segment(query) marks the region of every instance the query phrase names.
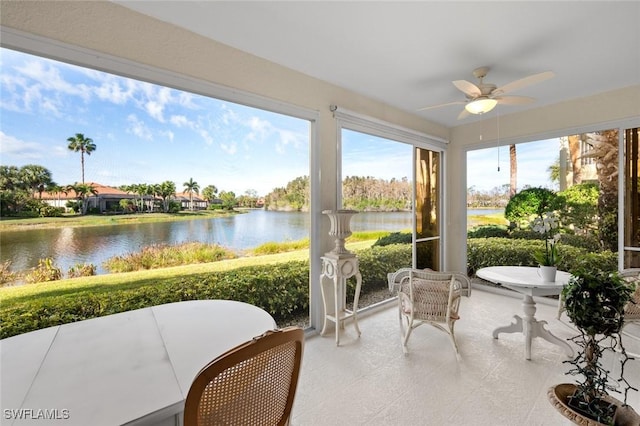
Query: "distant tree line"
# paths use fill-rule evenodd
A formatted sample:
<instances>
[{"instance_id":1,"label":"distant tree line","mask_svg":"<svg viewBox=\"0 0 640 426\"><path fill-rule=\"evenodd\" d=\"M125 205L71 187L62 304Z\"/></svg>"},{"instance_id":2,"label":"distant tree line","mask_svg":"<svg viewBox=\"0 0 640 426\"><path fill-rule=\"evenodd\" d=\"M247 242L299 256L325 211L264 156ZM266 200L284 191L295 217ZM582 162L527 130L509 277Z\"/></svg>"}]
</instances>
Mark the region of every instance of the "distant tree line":
<instances>
[{"instance_id":1,"label":"distant tree line","mask_svg":"<svg viewBox=\"0 0 640 426\"><path fill-rule=\"evenodd\" d=\"M506 206L510 198L510 191L511 187L510 184L504 184L500 186L497 186L490 190L479 190L474 186L469 187L467 190L467 208L493 208Z\"/></svg>"}]
</instances>

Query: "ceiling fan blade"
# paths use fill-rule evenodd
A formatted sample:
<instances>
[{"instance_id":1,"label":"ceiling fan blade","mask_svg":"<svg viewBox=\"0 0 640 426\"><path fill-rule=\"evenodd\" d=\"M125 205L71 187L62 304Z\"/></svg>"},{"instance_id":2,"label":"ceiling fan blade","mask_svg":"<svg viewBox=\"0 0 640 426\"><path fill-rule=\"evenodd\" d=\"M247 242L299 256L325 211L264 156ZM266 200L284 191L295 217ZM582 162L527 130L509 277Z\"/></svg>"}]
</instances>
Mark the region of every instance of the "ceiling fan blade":
<instances>
[{"instance_id":1,"label":"ceiling fan blade","mask_svg":"<svg viewBox=\"0 0 640 426\"><path fill-rule=\"evenodd\" d=\"M456 119L461 120L469 116L471 114L465 109L463 109Z\"/></svg>"},{"instance_id":2,"label":"ceiling fan blade","mask_svg":"<svg viewBox=\"0 0 640 426\"><path fill-rule=\"evenodd\" d=\"M493 99L497 100L499 104L504 105L522 105L529 104L535 102L534 98L523 96L506 96L504 97L494 97Z\"/></svg>"},{"instance_id":3,"label":"ceiling fan blade","mask_svg":"<svg viewBox=\"0 0 640 426\"><path fill-rule=\"evenodd\" d=\"M482 93L480 88L474 84L468 81L464 80L457 80L452 82L457 88L471 98L474 98L481 95Z\"/></svg>"},{"instance_id":4,"label":"ceiling fan blade","mask_svg":"<svg viewBox=\"0 0 640 426\"><path fill-rule=\"evenodd\" d=\"M492 92L493 95L499 95L518 90L527 86L541 82L554 77L554 73L550 71L532 75L527 77L514 81L503 86L499 87Z\"/></svg>"},{"instance_id":5,"label":"ceiling fan blade","mask_svg":"<svg viewBox=\"0 0 640 426\"><path fill-rule=\"evenodd\" d=\"M416 111L421 111L438 108L452 105L456 105L465 104L465 102L463 101L455 101L453 102L452 102L441 104L425 107L419 109Z\"/></svg>"}]
</instances>

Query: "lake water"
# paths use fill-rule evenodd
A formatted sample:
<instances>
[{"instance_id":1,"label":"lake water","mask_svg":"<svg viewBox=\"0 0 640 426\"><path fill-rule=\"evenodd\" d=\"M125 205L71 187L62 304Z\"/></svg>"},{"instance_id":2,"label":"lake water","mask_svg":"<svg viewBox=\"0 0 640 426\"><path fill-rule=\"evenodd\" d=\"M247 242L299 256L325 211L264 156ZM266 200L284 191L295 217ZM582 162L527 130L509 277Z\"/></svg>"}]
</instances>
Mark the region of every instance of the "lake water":
<instances>
[{"instance_id":1,"label":"lake water","mask_svg":"<svg viewBox=\"0 0 640 426\"><path fill-rule=\"evenodd\" d=\"M310 220L309 214L296 212L276 212L260 210L252 210L247 213L228 217L171 222L113 225L109 226L23 230L2 232L0 240L0 261L12 260L12 271L22 271L36 266L40 258L50 257L65 272L76 263L91 263L97 266L97 274L107 273L101 266L104 261L112 257L138 251L143 247L155 244L176 244L192 241L214 243L236 250L244 250L256 247L267 242L280 242L300 240L309 236ZM411 228L411 214L407 212L363 213L353 216L351 226L353 231L381 230L390 231L399 231ZM489 214L492 210L469 210L468 214Z\"/></svg>"}]
</instances>

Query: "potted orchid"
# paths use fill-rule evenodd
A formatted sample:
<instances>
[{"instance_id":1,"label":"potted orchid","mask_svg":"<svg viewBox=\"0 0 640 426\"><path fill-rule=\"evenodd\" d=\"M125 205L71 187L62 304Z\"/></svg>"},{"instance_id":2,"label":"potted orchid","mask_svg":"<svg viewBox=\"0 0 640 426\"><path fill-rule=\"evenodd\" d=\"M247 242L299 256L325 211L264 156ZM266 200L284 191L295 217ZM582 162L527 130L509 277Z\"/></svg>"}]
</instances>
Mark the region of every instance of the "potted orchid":
<instances>
[{"instance_id":1,"label":"potted orchid","mask_svg":"<svg viewBox=\"0 0 640 426\"><path fill-rule=\"evenodd\" d=\"M544 281L549 282L555 281L555 277L557 270L557 263L559 259L557 245L560 239L559 227L559 223L554 212L546 212L541 214L533 220L531 226L534 231L541 234L545 242L545 246L544 250L534 252L534 257L540 266L540 274Z\"/></svg>"}]
</instances>

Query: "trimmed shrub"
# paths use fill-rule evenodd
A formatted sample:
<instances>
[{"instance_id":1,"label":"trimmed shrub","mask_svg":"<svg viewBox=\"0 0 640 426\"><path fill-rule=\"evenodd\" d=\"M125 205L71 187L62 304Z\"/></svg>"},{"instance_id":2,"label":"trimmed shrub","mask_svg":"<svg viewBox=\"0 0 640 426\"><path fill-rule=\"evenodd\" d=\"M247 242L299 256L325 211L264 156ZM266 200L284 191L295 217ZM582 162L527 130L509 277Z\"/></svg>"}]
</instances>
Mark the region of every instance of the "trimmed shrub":
<instances>
[{"instance_id":1,"label":"trimmed shrub","mask_svg":"<svg viewBox=\"0 0 640 426\"><path fill-rule=\"evenodd\" d=\"M374 247L353 252L358 256L363 283L361 293L365 293L386 288L388 284L386 274L411 265L412 248L411 245L401 244L394 244L382 247ZM347 281L348 295L353 296L355 291L356 280L354 278Z\"/></svg>"},{"instance_id":2,"label":"trimmed shrub","mask_svg":"<svg viewBox=\"0 0 640 426\"><path fill-rule=\"evenodd\" d=\"M560 211L560 217L561 221L565 227L571 226L586 233L593 232L597 229L599 185L593 183L584 183L571 186L564 191L557 193L562 204Z\"/></svg>"},{"instance_id":3,"label":"trimmed shrub","mask_svg":"<svg viewBox=\"0 0 640 426\"><path fill-rule=\"evenodd\" d=\"M496 225L484 225L473 228L467 232L467 238L490 238L494 237L507 238L509 237L509 231L506 226Z\"/></svg>"},{"instance_id":4,"label":"trimmed shrub","mask_svg":"<svg viewBox=\"0 0 640 426\"><path fill-rule=\"evenodd\" d=\"M505 208L505 218L511 222L520 225L524 223L528 223L531 216L535 215L540 217L545 211L556 210L559 206L558 197L554 192L548 189L536 187L525 189L519 192L512 197Z\"/></svg>"},{"instance_id":5,"label":"trimmed shrub","mask_svg":"<svg viewBox=\"0 0 640 426\"><path fill-rule=\"evenodd\" d=\"M64 208L61 208L48 205L45 205L39 208L39 215L42 217L60 217L62 216L64 212Z\"/></svg>"},{"instance_id":6,"label":"trimmed shrub","mask_svg":"<svg viewBox=\"0 0 640 426\"><path fill-rule=\"evenodd\" d=\"M467 241L467 255L468 275L474 275L477 270L484 267L504 265L511 266L534 266L538 265L532 253L543 248L544 241L538 240L531 240L496 238L489 238L485 239L472 239ZM601 270L617 270L617 253L606 251L598 253L590 253L586 250L560 243L558 247L559 257L558 269L572 273L578 269Z\"/></svg>"},{"instance_id":7,"label":"trimmed shrub","mask_svg":"<svg viewBox=\"0 0 640 426\"><path fill-rule=\"evenodd\" d=\"M43 296L26 300L6 301L0 306L0 339L51 326L162 304L187 300L208 299L222 299L243 301L265 309L278 321L286 320L308 309L310 279L318 279L310 276L308 261L294 261L271 265L247 266L228 271L194 274L171 278L133 288L120 289L116 286L87 289L56 296ZM357 252L363 277L362 294L386 286L387 274L409 264L411 257L411 247L404 244L361 250ZM355 284L349 281L348 287L352 296Z\"/></svg>"},{"instance_id":8,"label":"trimmed shrub","mask_svg":"<svg viewBox=\"0 0 640 426\"><path fill-rule=\"evenodd\" d=\"M410 233L393 232L388 235L380 238L372 246L385 246L393 244L412 244L412 234Z\"/></svg>"}]
</instances>

